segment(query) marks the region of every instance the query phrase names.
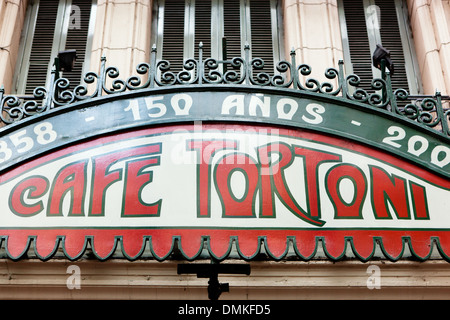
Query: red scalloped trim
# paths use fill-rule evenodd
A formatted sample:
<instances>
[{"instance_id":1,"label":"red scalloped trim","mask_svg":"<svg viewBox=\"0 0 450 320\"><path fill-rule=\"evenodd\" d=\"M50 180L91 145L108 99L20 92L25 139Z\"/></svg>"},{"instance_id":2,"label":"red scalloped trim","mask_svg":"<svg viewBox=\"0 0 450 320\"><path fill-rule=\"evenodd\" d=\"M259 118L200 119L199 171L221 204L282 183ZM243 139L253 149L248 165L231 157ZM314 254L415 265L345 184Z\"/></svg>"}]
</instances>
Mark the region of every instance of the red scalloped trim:
<instances>
[{"instance_id":1,"label":"red scalloped trim","mask_svg":"<svg viewBox=\"0 0 450 320\"><path fill-rule=\"evenodd\" d=\"M375 239L379 241L382 249L387 258L395 260L401 258L407 244L413 255L420 259L427 259L431 252L434 239L445 259L450 253L450 237L448 231L402 231L380 230L249 230L163 229L140 229L136 230L104 229L90 229L68 230L61 229L43 230L14 230L2 230L1 235L4 239L4 246L10 258L19 260L28 250L32 238L37 255L43 259L53 256L60 242L66 256L71 259L76 259L83 254L87 246L87 239L91 240L92 250L99 259L109 259L119 245L123 253L130 259L137 259L145 252L147 240L152 254L156 259L161 260L167 259L174 250L174 239L179 239L179 248L186 259L194 259L201 253L205 240L209 251L216 259L223 259L227 257L234 240L242 258L250 259L256 256L261 250L261 240L263 238L266 252L274 259L282 259L288 251L289 240L291 240L300 259L312 259L318 249L319 238L322 242L325 252L329 258L337 260L343 256L349 244L358 258L365 261L371 258L377 246Z\"/></svg>"}]
</instances>

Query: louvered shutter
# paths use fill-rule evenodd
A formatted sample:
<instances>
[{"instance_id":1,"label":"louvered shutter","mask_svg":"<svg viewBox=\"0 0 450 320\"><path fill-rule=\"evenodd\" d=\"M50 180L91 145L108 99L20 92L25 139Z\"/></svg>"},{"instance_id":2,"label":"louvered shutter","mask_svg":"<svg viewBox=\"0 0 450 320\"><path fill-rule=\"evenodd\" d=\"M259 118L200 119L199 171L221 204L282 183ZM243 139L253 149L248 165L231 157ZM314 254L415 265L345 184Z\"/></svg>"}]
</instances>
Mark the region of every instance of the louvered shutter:
<instances>
[{"instance_id":1,"label":"louvered shutter","mask_svg":"<svg viewBox=\"0 0 450 320\"><path fill-rule=\"evenodd\" d=\"M274 65L274 48L272 40L271 0L250 0L247 6L242 7L240 0L226 0L224 3L224 35L227 41L227 54L228 58L242 56L242 46L245 42L249 42L253 58L257 57L263 59L265 64L264 69L258 71L273 73ZM245 21L241 16L243 13L246 17L250 17L250 21ZM248 15L246 10L250 10Z\"/></svg>"},{"instance_id":2,"label":"louvered shutter","mask_svg":"<svg viewBox=\"0 0 450 320\"><path fill-rule=\"evenodd\" d=\"M343 0L345 16L351 61L353 68L353 72L361 78L361 87L365 89L370 89L370 83L373 78L372 71L372 54L367 33L364 7L362 0ZM403 88L408 90L408 84L405 67L405 60L396 12L395 2L391 0L376 0L375 3L379 9L380 34L383 47L390 51L395 70L392 79L393 89Z\"/></svg>"},{"instance_id":3,"label":"louvered shutter","mask_svg":"<svg viewBox=\"0 0 450 320\"><path fill-rule=\"evenodd\" d=\"M223 20L215 21L212 16L214 2L210 0L197 0L189 2L182 0L165 0L164 5L164 15L162 49L161 59L170 61L172 71L177 72L182 71L183 53L188 51L183 46L194 45L194 58L198 59L198 43L203 42L204 59L211 57L213 51L220 52L221 39L216 43L212 43L212 23L217 24L217 34L213 36L218 38L223 36L226 40L226 59L243 56L243 43L248 42L251 47L253 57L261 57L265 62L264 72L273 72L274 64L274 52L272 40L272 0L226 0L220 2L223 7L219 8L224 15L216 18ZM187 13L191 18L195 19L194 30L184 30L186 25L185 18ZM192 16L193 6L195 6L195 12ZM247 21L243 17L251 18ZM193 33L194 39L190 38Z\"/></svg>"},{"instance_id":4,"label":"louvered shutter","mask_svg":"<svg viewBox=\"0 0 450 320\"><path fill-rule=\"evenodd\" d=\"M252 57L262 58L264 61L264 67L262 71L270 73L273 73L274 65L274 47L272 41L271 7L271 0L250 0L250 15L251 37L251 45Z\"/></svg>"},{"instance_id":5,"label":"louvered shutter","mask_svg":"<svg viewBox=\"0 0 450 320\"><path fill-rule=\"evenodd\" d=\"M182 69L183 61L184 30L185 4L185 0L169 0L165 1L164 10L164 28L162 52L162 59L167 60L171 63L171 71L179 71Z\"/></svg>"},{"instance_id":6,"label":"louvered shutter","mask_svg":"<svg viewBox=\"0 0 450 320\"><path fill-rule=\"evenodd\" d=\"M240 12L241 14L240 0L225 0L223 6L223 21L224 31L223 33L226 40L227 58L230 59L234 57L241 57L241 35Z\"/></svg>"},{"instance_id":7,"label":"louvered shutter","mask_svg":"<svg viewBox=\"0 0 450 320\"><path fill-rule=\"evenodd\" d=\"M25 94L29 95L33 93L34 88L41 86L45 86L47 77L48 67L50 62L53 43L54 33L57 16L58 4L50 0L41 0L39 4L33 39L31 48L27 78L25 89Z\"/></svg>"},{"instance_id":8,"label":"louvered shutter","mask_svg":"<svg viewBox=\"0 0 450 320\"><path fill-rule=\"evenodd\" d=\"M52 50L60 43L61 39L54 39L55 28L62 29L63 25L57 26L58 2L51 0L39 0L38 9L30 53L28 73L26 77L25 94L30 95L37 86L45 86L48 75L48 66L53 63L56 56L52 56ZM77 52L77 59L73 71L63 73L62 76L68 79L71 85L71 90L80 83L82 75L83 64L85 60L92 3L92 0L72 0L72 6L76 6L80 9L72 12L66 37L66 50L74 48ZM75 19L77 23L73 25L70 23Z\"/></svg>"},{"instance_id":9,"label":"louvered shutter","mask_svg":"<svg viewBox=\"0 0 450 320\"><path fill-rule=\"evenodd\" d=\"M395 71L391 78L393 90L401 88L408 90L408 83L405 65L405 58L403 49L401 36L398 23L395 2L391 0L376 0L376 4L381 8L381 14L380 18L381 22L381 28L380 33L383 46L390 51L391 58L394 63Z\"/></svg>"},{"instance_id":10,"label":"louvered shutter","mask_svg":"<svg viewBox=\"0 0 450 320\"><path fill-rule=\"evenodd\" d=\"M195 58L198 59L198 46L201 41L203 44L203 59L211 57L211 0L195 0L195 23L194 48Z\"/></svg>"},{"instance_id":11,"label":"louvered shutter","mask_svg":"<svg viewBox=\"0 0 450 320\"><path fill-rule=\"evenodd\" d=\"M72 0L72 4L71 21L70 21L66 39L65 50L71 50L75 49L77 53L77 58L73 70L69 72L63 72L62 76L66 78L70 81L70 86L72 89L79 84L82 76L83 66L86 59L86 51L90 18L91 12L92 0ZM74 10L72 6L77 6L79 10ZM79 21L75 20L79 18Z\"/></svg>"},{"instance_id":12,"label":"louvered shutter","mask_svg":"<svg viewBox=\"0 0 450 320\"><path fill-rule=\"evenodd\" d=\"M351 61L353 72L361 78L361 87L365 89L369 89L372 78L371 55L370 46L367 32L363 1L359 0L343 0L345 16Z\"/></svg>"}]
</instances>

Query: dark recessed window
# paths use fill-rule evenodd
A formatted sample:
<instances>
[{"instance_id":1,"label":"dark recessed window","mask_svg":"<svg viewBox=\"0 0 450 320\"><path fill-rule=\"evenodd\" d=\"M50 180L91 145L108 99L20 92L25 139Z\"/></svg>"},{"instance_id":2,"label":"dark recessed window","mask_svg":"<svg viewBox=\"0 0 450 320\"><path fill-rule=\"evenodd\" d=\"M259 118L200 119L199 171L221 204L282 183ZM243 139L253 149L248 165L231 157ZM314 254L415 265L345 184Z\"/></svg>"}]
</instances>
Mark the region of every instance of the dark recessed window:
<instances>
[{"instance_id":1,"label":"dark recessed window","mask_svg":"<svg viewBox=\"0 0 450 320\"><path fill-rule=\"evenodd\" d=\"M273 73L274 65L280 60L282 31L278 0L158 0L155 7L153 26L153 42L158 46L158 59L170 60L173 70L181 70L184 60L190 58L197 58L198 46L202 41L204 50L204 58L212 57L219 60L224 60L225 54L228 59L244 56L244 44L249 43L251 57L258 57L263 59L265 63L264 71Z\"/></svg>"},{"instance_id":2,"label":"dark recessed window","mask_svg":"<svg viewBox=\"0 0 450 320\"><path fill-rule=\"evenodd\" d=\"M362 88L369 89L372 78L381 78L381 72L372 66L372 56L377 44L390 51L391 57L394 64L394 72L391 78L393 89L403 88L414 94L421 93L421 84L414 47L411 35L406 1L402 0L339 0L339 7L342 37L344 44L344 57L347 73L354 73L361 78Z\"/></svg>"},{"instance_id":3,"label":"dark recessed window","mask_svg":"<svg viewBox=\"0 0 450 320\"><path fill-rule=\"evenodd\" d=\"M89 60L90 45L92 34L94 11L96 7L96 0L34 0L29 2L22 34L21 46L15 73L14 85L15 93L31 95L35 87L48 85L51 71L54 61L60 51L71 50L77 50L77 58L73 71L63 73L62 76L69 79L72 88L80 83L82 75L86 71L84 68Z\"/></svg>"}]
</instances>

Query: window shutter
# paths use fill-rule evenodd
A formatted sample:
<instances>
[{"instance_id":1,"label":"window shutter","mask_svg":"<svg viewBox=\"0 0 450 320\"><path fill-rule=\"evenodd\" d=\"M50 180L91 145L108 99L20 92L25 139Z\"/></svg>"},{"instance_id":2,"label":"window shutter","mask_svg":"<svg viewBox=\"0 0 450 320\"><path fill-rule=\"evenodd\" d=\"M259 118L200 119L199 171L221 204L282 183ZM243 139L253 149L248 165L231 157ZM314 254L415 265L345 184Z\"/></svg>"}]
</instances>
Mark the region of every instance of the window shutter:
<instances>
[{"instance_id":1,"label":"window shutter","mask_svg":"<svg viewBox=\"0 0 450 320\"><path fill-rule=\"evenodd\" d=\"M262 58L265 64L265 68L256 72L264 72L273 73L274 65L274 47L272 41L271 0L254 0L248 1L248 5L241 7L241 1L237 0L226 0L224 3L224 35L227 41L227 54L228 58L242 56L242 47L245 42L249 43L253 58ZM241 14L251 17L249 21L242 20ZM249 16L247 11L245 10L249 10Z\"/></svg>"},{"instance_id":2,"label":"window shutter","mask_svg":"<svg viewBox=\"0 0 450 320\"><path fill-rule=\"evenodd\" d=\"M80 83L83 69L83 65L86 59L86 49L88 38L88 34L91 11L92 4L92 0L72 0L71 18L69 22L69 26L66 39L65 50L75 49L77 53L77 59L71 72L63 72L62 76L70 81L70 85L71 89L75 88ZM74 6L78 6L75 9Z\"/></svg>"},{"instance_id":3,"label":"window shutter","mask_svg":"<svg viewBox=\"0 0 450 320\"><path fill-rule=\"evenodd\" d=\"M183 60L184 30L185 4L185 0L171 0L169 1L165 1L164 10L164 28L162 52L162 59L167 60L171 63L171 71L177 72L182 70Z\"/></svg>"},{"instance_id":4,"label":"window shutter","mask_svg":"<svg viewBox=\"0 0 450 320\"><path fill-rule=\"evenodd\" d=\"M195 26L194 47L195 59L198 59L198 47L200 42L204 43L203 44L203 59L211 57L211 0L195 0Z\"/></svg>"},{"instance_id":5,"label":"window shutter","mask_svg":"<svg viewBox=\"0 0 450 320\"><path fill-rule=\"evenodd\" d=\"M54 52L60 51L59 44L65 41L65 46L66 50L74 48L77 52L77 60L72 71L63 73L62 76L66 78L70 81L70 90L80 84L83 70L83 63L85 62L91 11L92 5L92 0L72 0L72 10L65 39L61 35L61 38L55 39L55 28L62 29L65 24L57 25L58 17L58 1L50 0L39 0L31 47L29 55L29 63L28 74L26 75L25 94L30 96L36 87L46 85L49 67L53 65L56 56ZM62 30L61 34L65 34Z\"/></svg>"},{"instance_id":6,"label":"window shutter","mask_svg":"<svg viewBox=\"0 0 450 320\"><path fill-rule=\"evenodd\" d=\"M226 40L227 58L229 59L242 56L241 51L241 22L240 15L241 13L240 0L225 0L223 6L223 14L224 36Z\"/></svg>"},{"instance_id":7,"label":"window shutter","mask_svg":"<svg viewBox=\"0 0 450 320\"><path fill-rule=\"evenodd\" d=\"M273 74L274 66L274 58L273 54L274 49L272 41L271 7L271 0L250 0L250 15L251 37L251 50L253 58L262 58L264 61L264 67L261 71Z\"/></svg>"},{"instance_id":8,"label":"window shutter","mask_svg":"<svg viewBox=\"0 0 450 320\"><path fill-rule=\"evenodd\" d=\"M394 63L394 73L391 77L393 90L401 88L408 90L408 83L405 65L405 58L402 44L402 40L399 28L396 9L394 0L376 0L376 4L381 8L381 30L380 30L383 47L390 51L391 58Z\"/></svg>"},{"instance_id":9,"label":"window shutter","mask_svg":"<svg viewBox=\"0 0 450 320\"><path fill-rule=\"evenodd\" d=\"M32 94L34 89L39 86L45 86L49 63L50 63L55 26L57 17L58 4L50 0L41 0L39 3L38 11L33 39L30 53L29 66L25 90L25 94L30 95Z\"/></svg>"},{"instance_id":10,"label":"window shutter","mask_svg":"<svg viewBox=\"0 0 450 320\"><path fill-rule=\"evenodd\" d=\"M222 37L226 38L226 54L223 58L228 60L235 57L243 57L243 46L245 42L249 42L252 52L252 56L262 58L265 62L265 68L261 71L273 73L274 65L274 47L272 41L273 33L272 10L275 0L225 0L216 2L211 0L165 0L163 6L158 7L158 13L164 7L163 31L156 34L162 35L162 48L159 58L171 61L171 71L178 72L182 70L183 54L188 58L198 59L198 43L203 42L203 59L210 58L214 53L214 58L221 58L219 53L222 49ZM188 21L184 21L188 17L194 21ZM193 44L195 49L190 51Z\"/></svg>"},{"instance_id":11,"label":"window shutter","mask_svg":"<svg viewBox=\"0 0 450 320\"><path fill-rule=\"evenodd\" d=\"M345 16L351 61L353 69L353 73L359 76L361 80L361 87L364 89L369 89L372 78L371 59L372 54L370 51L370 46L367 33L363 1L359 0L345 0L343 1Z\"/></svg>"},{"instance_id":12,"label":"window shutter","mask_svg":"<svg viewBox=\"0 0 450 320\"><path fill-rule=\"evenodd\" d=\"M364 6L362 0L343 0L350 54L353 72L361 78L361 87L369 91L372 78L373 80L372 69L372 54L367 33ZM385 49L389 50L391 54L391 58L394 63L394 73L391 78L393 89L403 88L408 90L408 83L405 65L405 59L402 44L402 39L400 33L395 2L391 0L376 0L374 5L378 6L379 12L380 33L382 45Z\"/></svg>"}]
</instances>

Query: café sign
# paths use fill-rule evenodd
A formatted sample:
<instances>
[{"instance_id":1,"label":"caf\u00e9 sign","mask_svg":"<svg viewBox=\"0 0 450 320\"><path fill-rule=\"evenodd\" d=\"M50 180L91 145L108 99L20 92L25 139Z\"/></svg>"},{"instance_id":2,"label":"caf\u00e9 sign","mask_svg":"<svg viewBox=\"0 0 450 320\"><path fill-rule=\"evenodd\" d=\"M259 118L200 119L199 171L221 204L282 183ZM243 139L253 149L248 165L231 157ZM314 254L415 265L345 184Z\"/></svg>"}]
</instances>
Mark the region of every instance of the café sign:
<instances>
[{"instance_id":1,"label":"caf\u00e9 sign","mask_svg":"<svg viewBox=\"0 0 450 320\"><path fill-rule=\"evenodd\" d=\"M448 254L450 222L450 147L445 139L404 120L366 109L343 103L336 98L318 99L315 95L286 94L286 91L224 88L207 90L187 87L183 91L171 89L138 92L63 107L35 118L5 133L0 140L1 164L0 197L0 234L10 257L20 258L33 240L38 255L46 260L60 244L69 258L74 259L82 255L89 241L99 259L109 258L119 245L127 258L136 259L148 248L157 259L165 259L171 254L176 240L186 259L194 259L202 252L205 241L210 254L219 260L227 257L233 244L244 258L253 258L260 250L263 242L268 255L276 259L283 258L291 244L299 256L307 260L314 255L320 239L328 256L338 260L350 244L358 258L369 260L378 244L390 259L400 258L407 244L413 254L422 259L428 258L434 242L444 254Z\"/></svg>"}]
</instances>

